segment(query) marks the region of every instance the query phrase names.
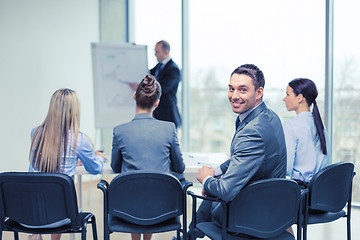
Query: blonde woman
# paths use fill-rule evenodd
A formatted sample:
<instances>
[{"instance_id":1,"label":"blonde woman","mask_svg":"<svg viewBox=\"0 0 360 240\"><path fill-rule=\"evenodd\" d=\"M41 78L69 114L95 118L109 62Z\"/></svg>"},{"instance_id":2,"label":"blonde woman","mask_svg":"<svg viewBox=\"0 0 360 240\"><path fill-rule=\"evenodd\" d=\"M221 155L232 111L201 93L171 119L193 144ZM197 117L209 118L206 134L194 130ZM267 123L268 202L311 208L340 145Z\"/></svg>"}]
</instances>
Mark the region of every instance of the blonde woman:
<instances>
[{"instance_id":1,"label":"blonde woman","mask_svg":"<svg viewBox=\"0 0 360 240\"><path fill-rule=\"evenodd\" d=\"M73 177L79 158L87 171L92 174L98 174L102 172L103 166L103 160L105 156L103 152L99 151L94 152L87 136L79 131L80 109L79 101L76 92L70 89L58 89L52 96L47 116L42 124L32 130L31 135L32 140L30 152L30 161L29 172L42 172L63 173ZM52 234L51 240L59 240L62 234ZM31 235L28 239L42 239L40 235Z\"/></svg>"}]
</instances>

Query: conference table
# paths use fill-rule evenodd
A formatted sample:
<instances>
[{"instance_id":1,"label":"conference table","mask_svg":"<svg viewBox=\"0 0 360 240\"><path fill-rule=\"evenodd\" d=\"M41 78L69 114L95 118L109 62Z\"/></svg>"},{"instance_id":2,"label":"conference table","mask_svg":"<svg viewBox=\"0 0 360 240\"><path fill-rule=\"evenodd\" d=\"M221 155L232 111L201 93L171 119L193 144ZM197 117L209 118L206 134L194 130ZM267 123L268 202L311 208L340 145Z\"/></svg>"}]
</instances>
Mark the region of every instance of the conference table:
<instances>
[{"instance_id":1,"label":"conference table","mask_svg":"<svg viewBox=\"0 0 360 240\"><path fill-rule=\"evenodd\" d=\"M187 175L196 174L199 168L204 165L207 166L213 166L213 167L217 166L226 160L229 156L225 153L183 153L183 158L185 165L185 169L184 174ZM77 191L79 208L82 209L82 204L83 198L82 194L83 176L86 175L91 175L85 170L84 166L77 166L75 172L75 176L77 183ZM101 174L103 177L104 175L119 174L113 172L110 165L111 160L108 155L104 164L103 170Z\"/></svg>"}]
</instances>

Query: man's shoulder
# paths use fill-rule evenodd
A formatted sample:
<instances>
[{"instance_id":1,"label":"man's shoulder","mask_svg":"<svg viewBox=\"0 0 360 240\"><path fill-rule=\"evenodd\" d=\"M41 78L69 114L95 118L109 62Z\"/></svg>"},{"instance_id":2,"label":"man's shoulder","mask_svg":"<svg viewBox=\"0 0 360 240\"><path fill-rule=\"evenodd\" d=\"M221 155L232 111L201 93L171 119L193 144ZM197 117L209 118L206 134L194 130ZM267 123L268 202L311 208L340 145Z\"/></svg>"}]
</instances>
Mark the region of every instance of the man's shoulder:
<instances>
[{"instance_id":1,"label":"man's shoulder","mask_svg":"<svg viewBox=\"0 0 360 240\"><path fill-rule=\"evenodd\" d=\"M247 134L262 136L265 134L270 134L276 130L274 129L282 129L282 126L281 121L277 114L269 108L265 108L258 114L245 126L243 130L238 133L242 134L249 135Z\"/></svg>"},{"instance_id":2,"label":"man's shoulder","mask_svg":"<svg viewBox=\"0 0 360 240\"><path fill-rule=\"evenodd\" d=\"M276 123L277 124L281 124L280 118L279 117L274 111L266 107L262 109L262 111L257 114L250 122L255 123L261 123L266 126L267 125Z\"/></svg>"},{"instance_id":3,"label":"man's shoulder","mask_svg":"<svg viewBox=\"0 0 360 240\"><path fill-rule=\"evenodd\" d=\"M280 119L278 115L272 110L268 108L267 108L262 112L261 117L268 118L276 119L276 120L280 121Z\"/></svg>"},{"instance_id":4,"label":"man's shoulder","mask_svg":"<svg viewBox=\"0 0 360 240\"><path fill-rule=\"evenodd\" d=\"M175 69L179 70L179 68L177 64L171 59L170 59L166 65L166 67L171 69Z\"/></svg>"}]
</instances>

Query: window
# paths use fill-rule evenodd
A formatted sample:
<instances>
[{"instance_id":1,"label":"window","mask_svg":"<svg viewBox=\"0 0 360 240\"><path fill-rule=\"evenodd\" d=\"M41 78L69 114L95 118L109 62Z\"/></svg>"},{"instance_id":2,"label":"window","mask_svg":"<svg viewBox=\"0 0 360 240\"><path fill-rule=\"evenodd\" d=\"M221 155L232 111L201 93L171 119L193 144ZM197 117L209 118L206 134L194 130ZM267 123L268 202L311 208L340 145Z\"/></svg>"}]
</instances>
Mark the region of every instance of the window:
<instances>
[{"instance_id":1,"label":"window","mask_svg":"<svg viewBox=\"0 0 360 240\"><path fill-rule=\"evenodd\" d=\"M295 117L295 113L287 111L282 100L284 96L287 83L291 80L298 77L306 77L311 79L317 84L319 92L318 102L320 110L323 110L324 92L325 16L325 2L308 0L299 2L289 1L244 1L235 0L219 1L198 0L190 2L189 12L190 37L189 41L190 49L190 134L190 151L199 152L227 152L233 135L236 115L232 112L227 97L227 85L232 71L243 63L255 63L264 73L266 81L264 95L264 100L269 107L279 114L282 119ZM287 11L279 11L280 7ZM214 140L218 141L216 146ZM218 129L222 129L220 133Z\"/></svg>"},{"instance_id":2,"label":"window","mask_svg":"<svg viewBox=\"0 0 360 240\"><path fill-rule=\"evenodd\" d=\"M353 149L338 149L336 153L336 159L342 159L342 161L348 162L355 163L355 161L356 151Z\"/></svg>"},{"instance_id":3,"label":"window","mask_svg":"<svg viewBox=\"0 0 360 240\"><path fill-rule=\"evenodd\" d=\"M154 0L150 1L146 0L136 0L134 8L135 10L135 32L134 36L136 44L148 45L148 58L149 60L148 65L150 69L158 63L154 54L154 49L157 42L161 40L165 40L168 41L171 47L170 54L181 70L181 60L182 62L181 53L181 0L170 1L164 0Z\"/></svg>"},{"instance_id":4,"label":"window","mask_svg":"<svg viewBox=\"0 0 360 240\"><path fill-rule=\"evenodd\" d=\"M360 50L359 45L360 39L360 35L359 31L355 31L350 27L352 23L359 22L360 18L356 11L360 8L360 1L352 0L346 0L342 1L336 1L334 8L334 75L333 102L333 162L348 161L355 163L355 172L360 172L360 156L357 150L360 145L360 134L359 130L360 118L360 89L359 85L360 77L360 71L358 66L360 65ZM353 182L353 201L360 202L360 176L356 175Z\"/></svg>"}]
</instances>

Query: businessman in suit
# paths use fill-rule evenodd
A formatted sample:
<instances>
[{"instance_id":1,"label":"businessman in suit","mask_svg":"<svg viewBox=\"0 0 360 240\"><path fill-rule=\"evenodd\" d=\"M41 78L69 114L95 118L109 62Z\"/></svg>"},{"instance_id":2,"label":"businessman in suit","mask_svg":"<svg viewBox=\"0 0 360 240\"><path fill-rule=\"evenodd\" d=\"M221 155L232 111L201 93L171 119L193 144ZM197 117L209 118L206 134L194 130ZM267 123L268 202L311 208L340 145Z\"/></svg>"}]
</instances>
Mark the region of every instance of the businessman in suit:
<instances>
[{"instance_id":1,"label":"businessman in suit","mask_svg":"<svg viewBox=\"0 0 360 240\"><path fill-rule=\"evenodd\" d=\"M180 80L180 72L179 68L169 55L170 51L170 46L168 42L162 40L157 43L155 47L155 55L158 61L158 63L154 68L150 70L150 74L152 74L160 84L162 89L162 93L159 106L155 110L153 114L154 117L159 120L169 121L174 123L177 128L181 125L181 119L177 105L177 91Z\"/></svg>"},{"instance_id":2,"label":"businessman in suit","mask_svg":"<svg viewBox=\"0 0 360 240\"><path fill-rule=\"evenodd\" d=\"M233 200L240 191L248 184L259 179L276 178L284 178L286 173L286 147L282 125L279 118L272 110L268 109L264 102L262 101L265 82L263 74L259 68L252 64L245 64L235 69L232 73L229 84L228 96L233 112L238 115L236 123L236 130L230 147L231 157L217 168L204 166L198 171L197 180L203 184L204 194L217 197L224 200L229 201ZM212 203L208 201L203 201L198 210L198 215L197 222L212 221L216 221L221 222L222 210L218 203ZM204 237L202 233L193 231L193 227L191 223L190 228L190 233L194 238L199 237Z\"/></svg>"}]
</instances>

